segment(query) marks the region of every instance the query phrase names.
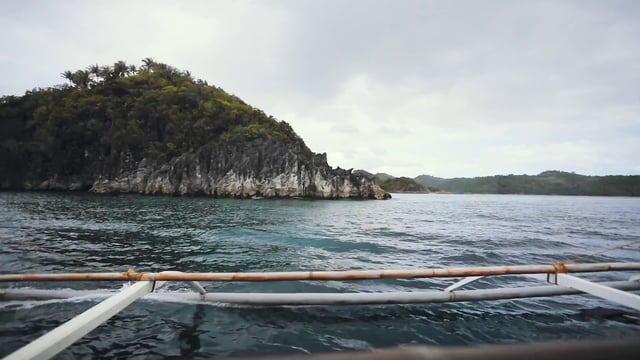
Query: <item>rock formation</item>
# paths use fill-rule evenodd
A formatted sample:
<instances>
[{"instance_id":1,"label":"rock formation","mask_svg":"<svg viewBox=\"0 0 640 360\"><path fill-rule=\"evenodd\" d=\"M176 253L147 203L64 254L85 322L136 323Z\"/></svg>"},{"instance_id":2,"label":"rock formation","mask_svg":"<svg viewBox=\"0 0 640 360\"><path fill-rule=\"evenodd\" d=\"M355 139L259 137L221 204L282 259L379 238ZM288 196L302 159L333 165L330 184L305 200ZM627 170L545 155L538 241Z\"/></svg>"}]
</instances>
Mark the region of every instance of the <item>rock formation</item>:
<instances>
[{"instance_id":1,"label":"rock formation","mask_svg":"<svg viewBox=\"0 0 640 360\"><path fill-rule=\"evenodd\" d=\"M130 163L124 162L118 171L69 177L55 176L43 181L26 181L23 188L35 190L81 190L89 188L91 192L103 194L118 193L162 194L175 195L202 195L239 198L261 197L270 198L274 197L289 198L297 197L331 199L352 198L375 199L387 199L392 196L380 188L372 177L339 168L333 169L327 163L326 154L314 154L302 142L288 143L258 139L250 142L206 145L196 151L185 153L169 159L163 158Z\"/></svg>"}]
</instances>

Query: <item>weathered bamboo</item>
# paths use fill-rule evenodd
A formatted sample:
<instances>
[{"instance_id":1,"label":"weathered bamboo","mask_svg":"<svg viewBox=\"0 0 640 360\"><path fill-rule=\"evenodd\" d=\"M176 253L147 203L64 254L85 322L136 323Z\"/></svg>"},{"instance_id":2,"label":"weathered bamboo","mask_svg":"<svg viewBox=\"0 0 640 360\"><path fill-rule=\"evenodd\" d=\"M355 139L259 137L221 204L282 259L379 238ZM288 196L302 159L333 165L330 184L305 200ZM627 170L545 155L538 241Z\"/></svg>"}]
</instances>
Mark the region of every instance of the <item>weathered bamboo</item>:
<instances>
[{"instance_id":1,"label":"weathered bamboo","mask_svg":"<svg viewBox=\"0 0 640 360\"><path fill-rule=\"evenodd\" d=\"M223 273L182 273L172 272L158 273L136 272L131 271L119 273L71 273L49 274L0 274L0 282L34 281L235 281L250 282L316 280L322 281L337 280L364 280L394 278L439 278L477 276L510 275L545 273L571 273L617 271L640 271L640 263L612 263L570 264L559 263L546 265L524 265L452 268L418 269L366 270L340 271L318 271Z\"/></svg>"}]
</instances>

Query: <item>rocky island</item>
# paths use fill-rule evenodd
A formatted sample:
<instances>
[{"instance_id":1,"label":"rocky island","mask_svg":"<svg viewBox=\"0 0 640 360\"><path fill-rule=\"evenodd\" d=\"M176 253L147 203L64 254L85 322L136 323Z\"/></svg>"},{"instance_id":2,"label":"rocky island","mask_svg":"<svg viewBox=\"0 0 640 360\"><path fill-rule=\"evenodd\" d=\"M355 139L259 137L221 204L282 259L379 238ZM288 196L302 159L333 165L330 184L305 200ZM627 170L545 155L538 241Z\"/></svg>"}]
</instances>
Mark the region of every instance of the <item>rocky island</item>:
<instances>
[{"instance_id":1,"label":"rocky island","mask_svg":"<svg viewBox=\"0 0 640 360\"><path fill-rule=\"evenodd\" d=\"M373 176L328 166L326 154L314 154L286 122L279 121L205 81L194 79L190 73L147 58L139 68L120 61L110 66L93 65L84 70L62 73L70 83L49 88L36 88L22 96L5 96L0 99L0 190L56 190L89 191L96 193L127 193L213 196L242 198L257 197L295 197L333 199L346 198L387 199L391 196L377 185Z\"/></svg>"},{"instance_id":2,"label":"rocky island","mask_svg":"<svg viewBox=\"0 0 640 360\"><path fill-rule=\"evenodd\" d=\"M443 192L439 189L431 186L427 186L417 182L413 179L405 177L397 177L384 173L380 173L372 174L364 170L355 170L354 173L363 174L374 178L378 184L386 190L392 193L411 193L418 194L439 193Z\"/></svg>"}]
</instances>

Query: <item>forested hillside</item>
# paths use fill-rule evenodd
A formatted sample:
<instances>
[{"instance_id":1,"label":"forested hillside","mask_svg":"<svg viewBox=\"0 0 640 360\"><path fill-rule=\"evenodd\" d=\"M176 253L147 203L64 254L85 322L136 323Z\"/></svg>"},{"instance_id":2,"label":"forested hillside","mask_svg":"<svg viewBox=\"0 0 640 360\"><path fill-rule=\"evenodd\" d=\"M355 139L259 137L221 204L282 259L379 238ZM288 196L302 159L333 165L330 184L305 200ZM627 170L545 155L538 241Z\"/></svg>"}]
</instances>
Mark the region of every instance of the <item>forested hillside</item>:
<instances>
[{"instance_id":1,"label":"forested hillside","mask_svg":"<svg viewBox=\"0 0 640 360\"><path fill-rule=\"evenodd\" d=\"M599 176L587 176L573 173L558 171L546 171L536 175L504 175L470 178L457 178L447 179L424 175L416 177L416 181L427 186L433 186L452 193L481 193L504 194L533 194L586 195L635 196L640 196L640 176L625 176L621 175Z\"/></svg>"},{"instance_id":2,"label":"forested hillside","mask_svg":"<svg viewBox=\"0 0 640 360\"><path fill-rule=\"evenodd\" d=\"M201 80L194 80L190 73L146 58L140 68L120 61L110 66L91 66L85 70L67 71L62 74L69 83L49 88L36 88L19 97L9 96L0 98L0 169L4 170L4 181L18 182L28 173L37 172L26 177L43 178L54 174L61 175L78 174L98 164L102 169L93 169L104 172L117 168L122 161L138 161L145 157L172 156L211 143L228 140L263 138L274 138L284 141L300 140L287 123L279 122L224 91Z\"/></svg>"}]
</instances>

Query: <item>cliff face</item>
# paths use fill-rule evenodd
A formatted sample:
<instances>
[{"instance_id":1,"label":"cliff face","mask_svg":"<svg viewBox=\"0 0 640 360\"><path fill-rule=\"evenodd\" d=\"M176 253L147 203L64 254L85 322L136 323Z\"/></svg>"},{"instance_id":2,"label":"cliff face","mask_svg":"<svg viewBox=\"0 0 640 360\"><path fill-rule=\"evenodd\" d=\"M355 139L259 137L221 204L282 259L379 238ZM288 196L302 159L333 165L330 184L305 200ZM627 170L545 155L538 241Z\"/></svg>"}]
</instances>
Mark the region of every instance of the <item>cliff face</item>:
<instances>
[{"instance_id":1,"label":"cliff face","mask_svg":"<svg viewBox=\"0 0 640 360\"><path fill-rule=\"evenodd\" d=\"M207 145L171 158L145 159L138 161L123 161L116 171L70 176L54 176L43 181L32 179L23 184L24 189L45 190L77 190L88 189L95 193L140 193L144 194L199 195L240 198L257 197L282 197L286 198L297 197L332 199L348 198L387 199L391 196L375 184L374 179L363 174L354 174L351 170L333 169L327 163L326 154L314 154L302 142L286 143L258 139L250 142Z\"/></svg>"}]
</instances>

